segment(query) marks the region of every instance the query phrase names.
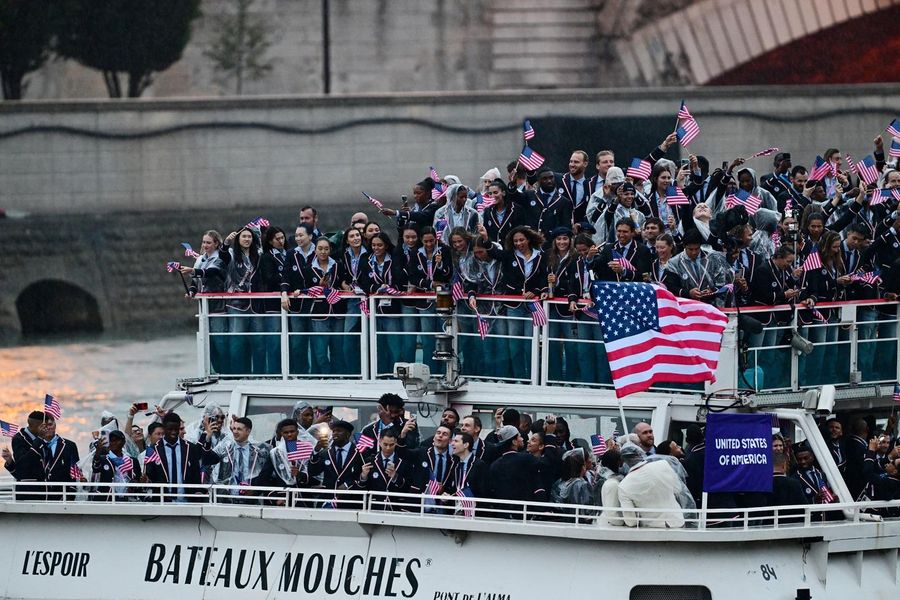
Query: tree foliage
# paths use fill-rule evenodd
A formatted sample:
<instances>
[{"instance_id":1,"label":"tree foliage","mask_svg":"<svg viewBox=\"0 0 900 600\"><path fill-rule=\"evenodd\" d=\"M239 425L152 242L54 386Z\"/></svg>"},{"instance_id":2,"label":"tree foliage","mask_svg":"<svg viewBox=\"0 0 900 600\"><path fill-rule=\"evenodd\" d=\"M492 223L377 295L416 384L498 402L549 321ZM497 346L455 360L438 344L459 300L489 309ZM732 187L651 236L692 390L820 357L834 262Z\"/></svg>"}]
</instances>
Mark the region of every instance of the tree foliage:
<instances>
[{"instance_id":1,"label":"tree foliage","mask_svg":"<svg viewBox=\"0 0 900 600\"><path fill-rule=\"evenodd\" d=\"M244 80L258 81L273 69L272 60L267 60L265 56L272 43L270 39L271 30L264 20L251 14L250 9L255 0L233 0L234 12L213 16L213 25L215 35L208 50L204 53L213 63L214 69L225 82L234 81L236 95L242 94Z\"/></svg>"},{"instance_id":2,"label":"tree foliage","mask_svg":"<svg viewBox=\"0 0 900 600\"><path fill-rule=\"evenodd\" d=\"M62 20L56 50L60 55L102 72L110 97L122 97L123 92L120 81L120 74L127 76L127 97L139 97L152 82L154 74L165 70L180 59L191 35L192 22L200 15L200 0L57 0L62 12Z\"/></svg>"},{"instance_id":3,"label":"tree foliage","mask_svg":"<svg viewBox=\"0 0 900 600\"><path fill-rule=\"evenodd\" d=\"M53 0L0 0L0 78L4 100L21 99L27 85L25 78L27 74L40 68L50 55L50 43L55 25Z\"/></svg>"}]
</instances>

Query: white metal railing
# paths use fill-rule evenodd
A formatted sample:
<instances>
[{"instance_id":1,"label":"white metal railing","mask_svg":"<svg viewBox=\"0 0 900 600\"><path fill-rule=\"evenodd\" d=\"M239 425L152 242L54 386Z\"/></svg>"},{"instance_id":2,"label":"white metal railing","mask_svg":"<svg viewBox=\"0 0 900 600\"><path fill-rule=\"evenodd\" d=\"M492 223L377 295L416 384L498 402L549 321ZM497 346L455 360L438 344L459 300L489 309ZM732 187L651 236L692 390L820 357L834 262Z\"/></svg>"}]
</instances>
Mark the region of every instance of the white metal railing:
<instances>
[{"instance_id":1,"label":"white metal railing","mask_svg":"<svg viewBox=\"0 0 900 600\"><path fill-rule=\"evenodd\" d=\"M450 334L461 373L466 379L613 389L599 324L584 312L563 318L555 310L567 302L563 300L546 300L541 303L549 322L535 327L521 297L479 296L477 309L490 328L485 340L480 337L476 315L464 301L451 314L435 312L433 295L390 296L386 295L360 296L345 294L329 315L287 312L256 314L209 313L211 303L235 298L276 299L278 294L199 294L198 364L200 376L275 378L279 379L331 377L369 379L390 376L394 362L425 362L440 376L446 363L432 359L436 334ZM782 324L764 328L763 334L755 337L739 333L737 311L728 308L729 324L725 331L715 386L695 384L657 384L653 389L676 391L707 391L753 387L762 392L795 391L828 383L840 386L852 383L877 384L895 382L900 374L897 358L900 347L896 313L896 302L866 301L819 304L818 310L834 309L831 321L802 325L797 318L802 308L786 306L742 308L739 314L747 316L776 312L785 317ZM813 353L801 356L784 338L793 333L812 340ZM368 314L347 311L346 302L364 301ZM297 296L308 305L325 306L326 300L319 297ZM383 302L392 306L384 311Z\"/></svg>"},{"instance_id":2,"label":"white metal railing","mask_svg":"<svg viewBox=\"0 0 900 600\"><path fill-rule=\"evenodd\" d=\"M836 526L866 522L900 521L900 501L754 507L738 509L678 509L667 507L631 508L516 501L487 498L464 498L456 496L389 493L353 490L205 485L182 485L180 492L171 484L0 482L0 507L46 507L50 505L98 506L113 505L172 507L172 504L198 506L245 506L274 507L313 511L326 520L330 511L350 511L362 514L391 512L401 516L438 517L452 518L461 522L501 520L526 524L553 524L571 527L608 527L618 529L653 529L664 527L659 521L683 523L675 528L691 531L804 529L813 526ZM634 521L634 528L614 523L624 518Z\"/></svg>"}]
</instances>

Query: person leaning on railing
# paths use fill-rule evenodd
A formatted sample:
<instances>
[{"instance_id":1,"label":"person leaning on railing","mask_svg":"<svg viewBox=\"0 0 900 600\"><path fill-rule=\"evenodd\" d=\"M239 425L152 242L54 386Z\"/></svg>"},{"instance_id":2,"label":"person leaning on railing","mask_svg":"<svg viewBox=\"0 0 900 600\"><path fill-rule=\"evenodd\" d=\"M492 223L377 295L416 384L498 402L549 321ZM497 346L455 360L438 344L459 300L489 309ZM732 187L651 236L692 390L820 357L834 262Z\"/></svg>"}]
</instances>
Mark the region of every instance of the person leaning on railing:
<instances>
[{"instance_id":1,"label":"person leaning on railing","mask_svg":"<svg viewBox=\"0 0 900 600\"><path fill-rule=\"evenodd\" d=\"M225 292L226 288L226 268L231 259L230 253L222 249L223 242L220 233L215 230L208 230L203 234L201 246L202 254L197 257L193 267L181 266L181 273L190 276L189 296L195 296L198 292L209 293ZM229 373L227 339L222 334L228 330L228 323L225 317L225 300L210 300L208 306L211 317L209 321L211 364L212 370L217 373Z\"/></svg>"}]
</instances>

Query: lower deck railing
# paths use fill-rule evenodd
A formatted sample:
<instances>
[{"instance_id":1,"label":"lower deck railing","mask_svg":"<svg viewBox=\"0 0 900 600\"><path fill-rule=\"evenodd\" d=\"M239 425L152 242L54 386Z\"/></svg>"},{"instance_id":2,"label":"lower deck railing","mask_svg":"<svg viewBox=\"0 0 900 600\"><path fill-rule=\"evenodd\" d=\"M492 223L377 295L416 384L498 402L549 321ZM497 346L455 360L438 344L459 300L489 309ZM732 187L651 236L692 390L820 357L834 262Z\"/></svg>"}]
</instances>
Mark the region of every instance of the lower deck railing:
<instances>
[{"instance_id":1,"label":"lower deck railing","mask_svg":"<svg viewBox=\"0 0 900 600\"><path fill-rule=\"evenodd\" d=\"M466 522L502 521L584 528L718 530L771 530L843 525L875 521L900 521L900 501L758 507L734 509L684 509L668 507L650 507L630 508L517 501L444 495L439 496L362 491L213 485L130 484L0 482L0 512L18 512L16 507L83 506L100 506L163 507L176 515L186 507L218 506L240 508L278 508L311 512L326 520L332 511L382 514L387 511L399 517L440 517L458 520L463 529Z\"/></svg>"}]
</instances>

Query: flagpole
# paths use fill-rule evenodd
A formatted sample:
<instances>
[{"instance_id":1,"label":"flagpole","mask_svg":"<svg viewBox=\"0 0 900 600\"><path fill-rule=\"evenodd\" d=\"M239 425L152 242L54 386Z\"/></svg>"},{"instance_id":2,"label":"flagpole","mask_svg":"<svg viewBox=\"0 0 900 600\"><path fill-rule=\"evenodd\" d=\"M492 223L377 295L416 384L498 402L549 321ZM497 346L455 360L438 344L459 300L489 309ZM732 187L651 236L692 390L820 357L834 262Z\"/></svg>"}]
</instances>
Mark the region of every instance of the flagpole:
<instances>
[{"instance_id":1,"label":"flagpole","mask_svg":"<svg viewBox=\"0 0 900 600\"><path fill-rule=\"evenodd\" d=\"M622 423L623 431L623 435L628 436L627 424L623 405L621 399L617 397L618 407Z\"/></svg>"},{"instance_id":2,"label":"flagpole","mask_svg":"<svg viewBox=\"0 0 900 600\"><path fill-rule=\"evenodd\" d=\"M190 296L190 294L188 286L184 277L184 275L180 270L178 271L182 281L186 295Z\"/></svg>"}]
</instances>

